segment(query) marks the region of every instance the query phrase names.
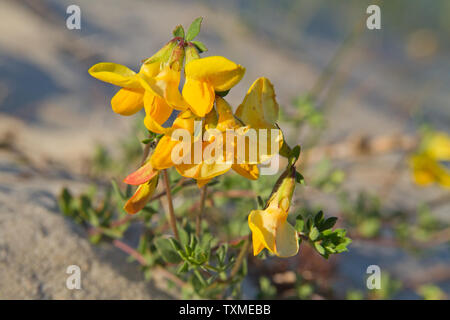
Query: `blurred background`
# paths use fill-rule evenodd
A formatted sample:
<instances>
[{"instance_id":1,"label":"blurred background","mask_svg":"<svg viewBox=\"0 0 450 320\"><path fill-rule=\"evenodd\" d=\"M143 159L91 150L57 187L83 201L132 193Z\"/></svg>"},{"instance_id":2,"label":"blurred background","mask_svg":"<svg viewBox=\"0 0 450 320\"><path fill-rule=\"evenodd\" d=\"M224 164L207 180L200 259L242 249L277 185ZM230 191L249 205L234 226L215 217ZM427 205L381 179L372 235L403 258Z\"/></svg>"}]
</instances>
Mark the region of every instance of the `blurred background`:
<instances>
[{"instance_id":1,"label":"blurred background","mask_svg":"<svg viewBox=\"0 0 450 320\"><path fill-rule=\"evenodd\" d=\"M0 298L64 299L69 298L169 298L174 296L155 281L145 282L136 265L127 263L126 256L107 243L92 247L81 228L60 214L56 199L63 186L81 193L93 184L101 187L136 164L119 168L120 159L139 159L142 131L137 124L142 114L123 119L111 111L110 100L116 89L90 77L87 72L90 66L101 61L116 62L137 70L141 62L168 41L174 27L180 23L187 27L196 17L204 16L199 38L209 49L205 55L222 55L246 67L246 77L229 93L228 100L236 108L256 77L265 76L274 84L281 109L281 127L285 128L290 145L301 144L305 155L299 163L307 184L297 192L295 206L303 211L323 209L326 215L338 216L353 240L348 252L326 261L305 246L298 256L287 260L273 259L253 262L257 271L244 281L243 296L247 298L353 299L446 299L450 294L450 192L438 185L419 186L414 183L408 161L425 131L436 130L450 134L450 1L282 0L177 1L123 0L1 0L0 8ZM76 263L84 271L83 290L72 291L65 289L66 267ZM368 290L366 286L368 265L379 265L383 275L382 290ZM367 6L377 3L381 9L381 30L366 29ZM67 30L66 9L73 3L81 8L81 30ZM126 239L132 245L135 240L130 232Z\"/></svg>"}]
</instances>

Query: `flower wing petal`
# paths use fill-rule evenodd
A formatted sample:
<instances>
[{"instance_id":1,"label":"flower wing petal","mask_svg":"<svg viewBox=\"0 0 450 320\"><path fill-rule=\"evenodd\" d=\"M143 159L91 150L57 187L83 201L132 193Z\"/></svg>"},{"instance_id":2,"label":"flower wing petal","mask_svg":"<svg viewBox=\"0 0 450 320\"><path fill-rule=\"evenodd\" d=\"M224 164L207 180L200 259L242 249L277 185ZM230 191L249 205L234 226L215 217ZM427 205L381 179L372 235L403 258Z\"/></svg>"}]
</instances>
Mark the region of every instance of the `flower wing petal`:
<instances>
[{"instance_id":1,"label":"flower wing petal","mask_svg":"<svg viewBox=\"0 0 450 320\"><path fill-rule=\"evenodd\" d=\"M111 101L112 110L116 113L126 116L132 115L136 113L141 110L144 105L143 97L144 95L144 89L138 89L122 88L114 95Z\"/></svg>"},{"instance_id":2,"label":"flower wing petal","mask_svg":"<svg viewBox=\"0 0 450 320\"><path fill-rule=\"evenodd\" d=\"M139 78L135 72L127 67L119 64L106 62L102 62L94 65L88 71L91 76L99 80L113 84L121 87L130 88L141 88Z\"/></svg>"},{"instance_id":3,"label":"flower wing petal","mask_svg":"<svg viewBox=\"0 0 450 320\"><path fill-rule=\"evenodd\" d=\"M187 64L185 70L186 74L186 78L190 78L209 82L213 87L215 91L220 92L229 90L241 80L245 72L245 68L222 56L212 56L193 60Z\"/></svg>"},{"instance_id":4,"label":"flower wing petal","mask_svg":"<svg viewBox=\"0 0 450 320\"><path fill-rule=\"evenodd\" d=\"M127 201L124 207L125 211L130 214L134 214L142 210L150 199L152 195L156 188L158 180L158 175L157 175L146 183L139 186L136 191L134 195Z\"/></svg>"},{"instance_id":5,"label":"flower wing petal","mask_svg":"<svg viewBox=\"0 0 450 320\"><path fill-rule=\"evenodd\" d=\"M210 112L213 106L215 95L213 86L209 83L205 81L197 80L190 78L186 78L182 93L184 99L189 105L191 109L194 113L200 117L204 117L208 113Z\"/></svg>"},{"instance_id":6,"label":"flower wing petal","mask_svg":"<svg viewBox=\"0 0 450 320\"><path fill-rule=\"evenodd\" d=\"M254 128L275 128L275 124L278 119L279 106L276 101L274 88L270 81L267 78L261 77L254 82L247 93L241 105L237 109L235 115L246 124Z\"/></svg>"}]
</instances>

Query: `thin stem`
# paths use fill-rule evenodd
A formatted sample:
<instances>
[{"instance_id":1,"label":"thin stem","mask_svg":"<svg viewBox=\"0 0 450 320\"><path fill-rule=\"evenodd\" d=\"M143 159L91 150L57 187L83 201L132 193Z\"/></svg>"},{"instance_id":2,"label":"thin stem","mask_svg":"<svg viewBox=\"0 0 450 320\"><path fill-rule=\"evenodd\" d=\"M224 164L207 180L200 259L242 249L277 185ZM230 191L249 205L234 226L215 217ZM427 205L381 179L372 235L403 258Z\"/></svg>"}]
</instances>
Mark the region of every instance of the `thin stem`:
<instances>
[{"instance_id":1,"label":"thin stem","mask_svg":"<svg viewBox=\"0 0 450 320\"><path fill-rule=\"evenodd\" d=\"M201 194L200 207L199 213L196 218L196 233L197 237L199 237L201 232L201 227L202 217L204 212L206 199L207 191L207 185L203 186Z\"/></svg>"},{"instance_id":2,"label":"thin stem","mask_svg":"<svg viewBox=\"0 0 450 320\"><path fill-rule=\"evenodd\" d=\"M143 151L143 155L141 161L140 166L143 166L144 165L147 158L150 152L151 143L147 143L144 148Z\"/></svg>"},{"instance_id":3,"label":"thin stem","mask_svg":"<svg viewBox=\"0 0 450 320\"><path fill-rule=\"evenodd\" d=\"M251 234L249 234L246 239L245 242L242 247L236 260L236 262L231 271L228 279L231 281L236 275L239 271L244 259L247 255L248 251L250 247L250 242Z\"/></svg>"},{"instance_id":4,"label":"thin stem","mask_svg":"<svg viewBox=\"0 0 450 320\"><path fill-rule=\"evenodd\" d=\"M166 192L167 199L169 212L169 222L173 232L176 239L179 240L179 236L176 224L176 218L174 213L173 202L170 187L169 177L168 176L167 169L163 169L165 170L162 170L164 179L164 181Z\"/></svg>"}]
</instances>

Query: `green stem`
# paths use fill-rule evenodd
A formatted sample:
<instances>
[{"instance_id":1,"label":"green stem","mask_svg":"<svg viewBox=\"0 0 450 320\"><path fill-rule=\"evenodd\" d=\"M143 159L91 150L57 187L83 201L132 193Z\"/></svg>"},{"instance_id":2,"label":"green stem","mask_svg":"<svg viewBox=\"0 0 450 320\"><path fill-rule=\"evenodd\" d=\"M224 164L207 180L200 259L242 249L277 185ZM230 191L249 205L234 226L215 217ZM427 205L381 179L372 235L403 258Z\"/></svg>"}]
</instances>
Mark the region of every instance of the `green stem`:
<instances>
[{"instance_id":1,"label":"green stem","mask_svg":"<svg viewBox=\"0 0 450 320\"><path fill-rule=\"evenodd\" d=\"M169 222L174 234L175 238L179 241L179 236L176 224L176 218L174 213L173 202L170 187L169 177L168 176L167 169L164 169L163 171L162 169L166 193L168 205L169 217Z\"/></svg>"},{"instance_id":2,"label":"green stem","mask_svg":"<svg viewBox=\"0 0 450 320\"><path fill-rule=\"evenodd\" d=\"M199 237L201 232L201 227L202 217L204 212L206 199L207 191L207 185L206 185L202 188L200 204L200 209L199 213L196 218L196 233L197 237Z\"/></svg>"}]
</instances>

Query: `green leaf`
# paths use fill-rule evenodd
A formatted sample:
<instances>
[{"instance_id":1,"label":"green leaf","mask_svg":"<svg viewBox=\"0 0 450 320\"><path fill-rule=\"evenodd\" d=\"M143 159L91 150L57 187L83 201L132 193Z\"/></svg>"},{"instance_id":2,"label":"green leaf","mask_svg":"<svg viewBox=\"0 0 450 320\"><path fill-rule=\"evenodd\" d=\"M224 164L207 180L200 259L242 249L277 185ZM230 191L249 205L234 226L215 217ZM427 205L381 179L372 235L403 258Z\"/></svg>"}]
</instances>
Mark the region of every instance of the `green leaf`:
<instances>
[{"instance_id":1,"label":"green leaf","mask_svg":"<svg viewBox=\"0 0 450 320\"><path fill-rule=\"evenodd\" d=\"M220 246L216 253L219 264L222 265L225 263L226 256L228 249L228 244L226 243Z\"/></svg>"},{"instance_id":2,"label":"green leaf","mask_svg":"<svg viewBox=\"0 0 450 320\"><path fill-rule=\"evenodd\" d=\"M302 174L301 174L297 171L296 170L295 178L296 182L300 184L304 184L303 185L305 184L305 180Z\"/></svg>"},{"instance_id":3,"label":"green leaf","mask_svg":"<svg viewBox=\"0 0 450 320\"><path fill-rule=\"evenodd\" d=\"M297 232L303 232L303 231L305 224L303 217L300 215L299 214L296 218L295 228Z\"/></svg>"},{"instance_id":4,"label":"green leaf","mask_svg":"<svg viewBox=\"0 0 450 320\"><path fill-rule=\"evenodd\" d=\"M315 243L314 241L314 246L318 253L322 254L320 255L325 255L326 253L326 252L323 246L317 241Z\"/></svg>"},{"instance_id":5,"label":"green leaf","mask_svg":"<svg viewBox=\"0 0 450 320\"><path fill-rule=\"evenodd\" d=\"M290 155L292 151L292 150L283 138L283 143L281 149L279 150L279 154L284 157L289 159Z\"/></svg>"},{"instance_id":6,"label":"green leaf","mask_svg":"<svg viewBox=\"0 0 450 320\"><path fill-rule=\"evenodd\" d=\"M166 238L158 238L154 240L154 243L158 251L162 257L166 262L173 263L177 263L181 261L181 259L179 255L173 248L170 240Z\"/></svg>"},{"instance_id":7,"label":"green leaf","mask_svg":"<svg viewBox=\"0 0 450 320\"><path fill-rule=\"evenodd\" d=\"M183 29L182 25L177 25L179 26L176 26L172 33L174 36L175 37L180 37L184 39L185 35L184 28Z\"/></svg>"},{"instance_id":8,"label":"green leaf","mask_svg":"<svg viewBox=\"0 0 450 320\"><path fill-rule=\"evenodd\" d=\"M180 241L182 246L188 245L189 241L189 235L185 228L178 228L179 230Z\"/></svg>"},{"instance_id":9,"label":"green leaf","mask_svg":"<svg viewBox=\"0 0 450 320\"><path fill-rule=\"evenodd\" d=\"M195 268L194 273L197 279L203 287L207 286L207 283L203 276L201 274L199 270Z\"/></svg>"},{"instance_id":10,"label":"green leaf","mask_svg":"<svg viewBox=\"0 0 450 320\"><path fill-rule=\"evenodd\" d=\"M189 265L187 262L185 262L178 268L177 273L179 274L184 273L188 271Z\"/></svg>"},{"instance_id":11,"label":"green leaf","mask_svg":"<svg viewBox=\"0 0 450 320\"><path fill-rule=\"evenodd\" d=\"M177 251L181 251L182 249L181 245L180 244L177 240L173 238L169 238L170 244L171 244L173 249Z\"/></svg>"},{"instance_id":12,"label":"green leaf","mask_svg":"<svg viewBox=\"0 0 450 320\"><path fill-rule=\"evenodd\" d=\"M309 233L309 237L311 241L314 241L319 237L320 233L316 226L312 227Z\"/></svg>"},{"instance_id":13,"label":"green leaf","mask_svg":"<svg viewBox=\"0 0 450 320\"><path fill-rule=\"evenodd\" d=\"M63 214L68 216L71 215L72 211L72 202L73 198L71 194L67 188L64 188L62 191L58 200L60 209L61 210Z\"/></svg>"},{"instance_id":14,"label":"green leaf","mask_svg":"<svg viewBox=\"0 0 450 320\"><path fill-rule=\"evenodd\" d=\"M217 95L223 98L224 97L228 94L230 90L225 90L227 91L215 92L216 96Z\"/></svg>"},{"instance_id":15,"label":"green leaf","mask_svg":"<svg viewBox=\"0 0 450 320\"><path fill-rule=\"evenodd\" d=\"M300 145L296 145L291 151L289 155L289 161L290 165L294 165L298 159L300 155L301 149Z\"/></svg>"},{"instance_id":16,"label":"green leaf","mask_svg":"<svg viewBox=\"0 0 450 320\"><path fill-rule=\"evenodd\" d=\"M322 231L325 230L330 229L334 226L338 219L337 217L331 217L327 219L321 224L321 225L319 229Z\"/></svg>"},{"instance_id":17,"label":"green leaf","mask_svg":"<svg viewBox=\"0 0 450 320\"><path fill-rule=\"evenodd\" d=\"M208 51L207 47L201 42L199 41L193 40L195 41L191 41L191 43L193 43L196 47L197 49L200 53Z\"/></svg>"},{"instance_id":18,"label":"green leaf","mask_svg":"<svg viewBox=\"0 0 450 320\"><path fill-rule=\"evenodd\" d=\"M191 41L198 35L200 31L201 25L203 19L201 16L193 21L188 30L186 38L186 41Z\"/></svg>"},{"instance_id":19,"label":"green leaf","mask_svg":"<svg viewBox=\"0 0 450 320\"><path fill-rule=\"evenodd\" d=\"M308 218L306 222L306 230L309 230L307 231L311 230L312 225L313 223L312 224L312 219L310 218Z\"/></svg>"},{"instance_id":20,"label":"green leaf","mask_svg":"<svg viewBox=\"0 0 450 320\"><path fill-rule=\"evenodd\" d=\"M314 219L314 223L316 226L320 225L324 218L324 216L323 211L319 211L316 215Z\"/></svg>"},{"instance_id":21,"label":"green leaf","mask_svg":"<svg viewBox=\"0 0 450 320\"><path fill-rule=\"evenodd\" d=\"M263 209L265 205L263 200L261 196L258 195L257 198L259 209Z\"/></svg>"}]
</instances>

